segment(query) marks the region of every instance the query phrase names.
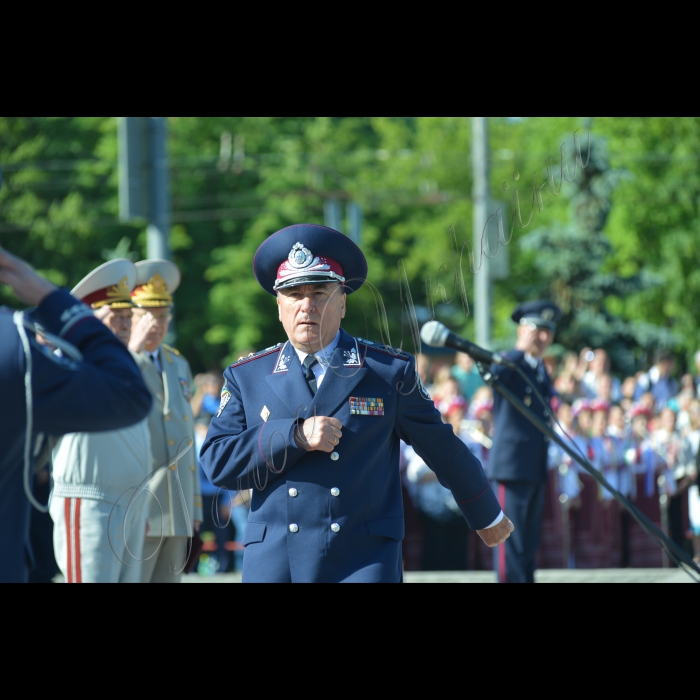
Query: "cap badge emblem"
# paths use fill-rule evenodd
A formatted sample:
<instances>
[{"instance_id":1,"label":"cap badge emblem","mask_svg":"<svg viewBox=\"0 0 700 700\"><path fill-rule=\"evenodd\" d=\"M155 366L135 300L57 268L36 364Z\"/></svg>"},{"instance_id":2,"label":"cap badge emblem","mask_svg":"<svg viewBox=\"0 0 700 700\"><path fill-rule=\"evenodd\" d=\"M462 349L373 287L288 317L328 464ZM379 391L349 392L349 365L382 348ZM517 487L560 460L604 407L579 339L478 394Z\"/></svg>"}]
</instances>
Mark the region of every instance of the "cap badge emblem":
<instances>
[{"instance_id":1,"label":"cap badge emblem","mask_svg":"<svg viewBox=\"0 0 700 700\"><path fill-rule=\"evenodd\" d=\"M290 266L295 269L302 269L307 268L320 262L318 258L314 258L313 254L306 248L301 243L297 242L290 251L288 258Z\"/></svg>"},{"instance_id":2,"label":"cap badge emblem","mask_svg":"<svg viewBox=\"0 0 700 700\"><path fill-rule=\"evenodd\" d=\"M541 314L542 318L547 321L551 321L552 320L554 316L554 312L553 310L548 308L549 309L544 309Z\"/></svg>"},{"instance_id":3,"label":"cap badge emblem","mask_svg":"<svg viewBox=\"0 0 700 700\"><path fill-rule=\"evenodd\" d=\"M125 275L119 282L118 284L111 287L106 293L107 298L123 298L130 299L130 289L128 283L127 277Z\"/></svg>"}]
</instances>

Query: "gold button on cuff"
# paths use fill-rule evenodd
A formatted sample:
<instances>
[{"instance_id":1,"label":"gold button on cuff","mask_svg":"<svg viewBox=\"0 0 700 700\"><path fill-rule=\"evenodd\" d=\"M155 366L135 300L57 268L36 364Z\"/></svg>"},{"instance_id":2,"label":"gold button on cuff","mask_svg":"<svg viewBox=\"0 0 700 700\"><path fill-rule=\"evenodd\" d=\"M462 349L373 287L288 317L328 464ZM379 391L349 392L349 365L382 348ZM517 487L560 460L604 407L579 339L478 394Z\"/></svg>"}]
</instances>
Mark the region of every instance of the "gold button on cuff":
<instances>
[{"instance_id":1,"label":"gold button on cuff","mask_svg":"<svg viewBox=\"0 0 700 700\"><path fill-rule=\"evenodd\" d=\"M174 440L170 439L168 442L169 445L172 446L174 445Z\"/></svg>"}]
</instances>

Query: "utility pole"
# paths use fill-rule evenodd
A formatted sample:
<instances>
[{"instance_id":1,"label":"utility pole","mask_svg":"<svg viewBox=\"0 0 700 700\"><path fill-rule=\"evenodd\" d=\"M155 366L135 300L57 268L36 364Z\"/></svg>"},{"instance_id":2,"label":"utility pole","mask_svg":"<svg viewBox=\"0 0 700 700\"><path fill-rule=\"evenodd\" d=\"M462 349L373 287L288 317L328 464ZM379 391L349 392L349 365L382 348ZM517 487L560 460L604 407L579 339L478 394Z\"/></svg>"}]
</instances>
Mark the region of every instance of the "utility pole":
<instances>
[{"instance_id":1,"label":"utility pole","mask_svg":"<svg viewBox=\"0 0 700 700\"><path fill-rule=\"evenodd\" d=\"M361 242L362 220L362 211L360 206L355 202L349 202L346 207L347 225L347 234L356 245L360 246Z\"/></svg>"},{"instance_id":2,"label":"utility pole","mask_svg":"<svg viewBox=\"0 0 700 700\"><path fill-rule=\"evenodd\" d=\"M169 174L166 143L167 137L165 117L121 117L119 123L119 185L120 217L122 221L131 221L135 219L144 219L148 220L147 233L147 258L170 259L169 239L170 221L170 205Z\"/></svg>"},{"instance_id":3,"label":"utility pole","mask_svg":"<svg viewBox=\"0 0 700 700\"><path fill-rule=\"evenodd\" d=\"M136 219L147 219L147 258L171 260L169 242L171 204L169 184L169 170L167 156L167 140L166 117L121 117L118 124L120 220L127 222ZM174 344L176 337L176 329L174 319L165 340Z\"/></svg>"},{"instance_id":4,"label":"utility pole","mask_svg":"<svg viewBox=\"0 0 700 700\"><path fill-rule=\"evenodd\" d=\"M341 205L339 200L334 198L324 200L324 225L338 231L342 232L341 213Z\"/></svg>"},{"instance_id":5,"label":"utility pole","mask_svg":"<svg viewBox=\"0 0 700 700\"><path fill-rule=\"evenodd\" d=\"M490 314L491 310L490 289L489 258L482 254L482 238L488 217L489 193L489 161L487 117L472 117L472 127L473 203L473 232L474 266L477 271L474 275L474 299L476 343L489 350L491 343L491 323Z\"/></svg>"},{"instance_id":6,"label":"utility pole","mask_svg":"<svg viewBox=\"0 0 700 700\"><path fill-rule=\"evenodd\" d=\"M150 220L147 230L147 253L149 259L170 259L169 239L170 223L170 206L169 174L166 145L167 139L167 126L165 117L150 117L151 179L151 186L152 208Z\"/></svg>"}]
</instances>

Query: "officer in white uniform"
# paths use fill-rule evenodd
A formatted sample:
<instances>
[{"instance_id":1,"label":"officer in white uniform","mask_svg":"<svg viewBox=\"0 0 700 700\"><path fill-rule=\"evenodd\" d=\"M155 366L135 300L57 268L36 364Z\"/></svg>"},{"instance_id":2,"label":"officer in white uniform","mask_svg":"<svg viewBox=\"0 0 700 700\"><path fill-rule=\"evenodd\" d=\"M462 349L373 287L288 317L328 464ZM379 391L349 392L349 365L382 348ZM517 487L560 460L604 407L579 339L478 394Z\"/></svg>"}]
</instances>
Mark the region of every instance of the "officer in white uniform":
<instances>
[{"instance_id":1,"label":"officer in white uniform","mask_svg":"<svg viewBox=\"0 0 700 700\"><path fill-rule=\"evenodd\" d=\"M148 533L144 547L143 582L177 583L190 553L189 542L202 520L202 503L194 442L194 419L190 403L193 381L189 363L177 350L163 343L171 319L172 295L180 284L181 276L177 266L168 260L146 260L136 263L137 279L132 298L137 307L134 312L135 325L130 346L155 401L149 417L152 449L152 467L155 471L148 487L155 497L149 499Z\"/></svg>"},{"instance_id":2,"label":"officer in white uniform","mask_svg":"<svg viewBox=\"0 0 700 700\"><path fill-rule=\"evenodd\" d=\"M130 427L115 431L91 433L71 433L61 438L53 452L53 473L54 485L49 511L54 522L54 546L57 563L67 583L110 583L141 582L141 558L146 526L145 498L136 491L150 471L150 436L146 418ZM72 291L72 295L94 310L96 315L126 346L130 340L132 305L130 294L136 280L136 270L132 261L120 259L107 262L86 276ZM100 410L100 396L97 392L94 397L95 412Z\"/></svg>"}]
</instances>

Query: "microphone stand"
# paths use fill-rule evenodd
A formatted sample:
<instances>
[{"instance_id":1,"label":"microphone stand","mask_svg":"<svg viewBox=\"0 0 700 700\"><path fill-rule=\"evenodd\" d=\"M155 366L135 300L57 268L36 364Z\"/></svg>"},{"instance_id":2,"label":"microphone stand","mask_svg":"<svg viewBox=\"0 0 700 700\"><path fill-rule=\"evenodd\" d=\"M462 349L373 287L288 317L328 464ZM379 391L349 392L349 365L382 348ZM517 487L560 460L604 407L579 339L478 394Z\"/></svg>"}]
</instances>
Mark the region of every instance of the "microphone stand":
<instances>
[{"instance_id":1,"label":"microphone stand","mask_svg":"<svg viewBox=\"0 0 700 700\"><path fill-rule=\"evenodd\" d=\"M484 382L504 398L543 434L558 445L574 460L579 464L600 484L609 491L618 502L632 515L642 528L668 551L672 553L677 561L683 563L695 573L700 575L700 567L694 562L671 540L624 496L610 485L602 474L582 456L578 454L549 426L531 411L493 374L479 362L475 362ZM534 386L535 393L535 399L539 401L537 390ZM528 378L523 375L526 380L530 383Z\"/></svg>"}]
</instances>

